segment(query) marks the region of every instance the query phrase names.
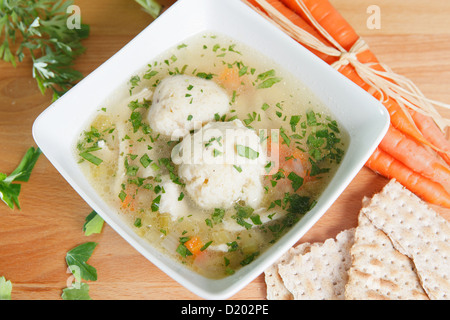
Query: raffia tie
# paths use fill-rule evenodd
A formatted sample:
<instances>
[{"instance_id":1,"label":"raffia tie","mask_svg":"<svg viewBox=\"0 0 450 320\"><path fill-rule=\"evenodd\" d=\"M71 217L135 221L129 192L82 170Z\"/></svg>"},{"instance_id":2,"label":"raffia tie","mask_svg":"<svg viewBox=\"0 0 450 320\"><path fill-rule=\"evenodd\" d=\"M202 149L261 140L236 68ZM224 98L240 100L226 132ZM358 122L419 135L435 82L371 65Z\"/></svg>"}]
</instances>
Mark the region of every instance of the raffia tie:
<instances>
[{"instance_id":1,"label":"raffia tie","mask_svg":"<svg viewBox=\"0 0 450 320\"><path fill-rule=\"evenodd\" d=\"M363 39L359 38L348 52L345 51L341 53L339 60L330 65L337 70L349 64L353 67L361 79L363 80L379 93L380 101L383 102L389 97L395 99L403 110L406 106L413 110L426 115L432 117L443 132L446 127L450 125L450 120L442 117L435 108L434 105L449 109L449 105L436 101L427 98L412 81L405 77L397 74L391 70L388 66L380 63L361 63L356 55L370 49ZM374 64L380 66L381 70L374 68ZM410 115L405 108L405 114Z\"/></svg>"},{"instance_id":2,"label":"raffia tie","mask_svg":"<svg viewBox=\"0 0 450 320\"><path fill-rule=\"evenodd\" d=\"M362 52L369 49L369 48L366 42L361 38L359 38L349 51L345 51L345 50L340 53L340 56L339 60L332 64L331 66L337 70L341 67L350 64L354 66L359 62L357 55Z\"/></svg>"}]
</instances>

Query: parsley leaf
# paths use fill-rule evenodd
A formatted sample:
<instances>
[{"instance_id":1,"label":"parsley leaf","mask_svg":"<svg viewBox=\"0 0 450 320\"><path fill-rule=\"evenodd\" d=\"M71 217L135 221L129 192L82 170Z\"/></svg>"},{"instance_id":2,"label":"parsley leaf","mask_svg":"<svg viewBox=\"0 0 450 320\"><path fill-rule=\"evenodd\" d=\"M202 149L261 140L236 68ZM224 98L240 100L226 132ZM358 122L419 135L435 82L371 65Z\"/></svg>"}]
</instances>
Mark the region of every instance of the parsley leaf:
<instances>
[{"instance_id":1,"label":"parsley leaf","mask_svg":"<svg viewBox=\"0 0 450 320\"><path fill-rule=\"evenodd\" d=\"M287 214L280 220L273 224L268 227L270 231L272 231L274 238L277 239L287 230L300 220L301 218L315 206L316 202L309 197L305 196L301 196L295 193L291 194L287 193L282 201L287 208ZM281 203L281 201L278 202Z\"/></svg>"},{"instance_id":2,"label":"parsley leaf","mask_svg":"<svg viewBox=\"0 0 450 320\"><path fill-rule=\"evenodd\" d=\"M247 255L240 263L242 266L245 266L249 264L260 254L258 250L257 252L252 253Z\"/></svg>"},{"instance_id":3,"label":"parsley leaf","mask_svg":"<svg viewBox=\"0 0 450 320\"><path fill-rule=\"evenodd\" d=\"M10 280L6 281L5 277L1 276L3 277L0 277L0 300L11 300L12 284Z\"/></svg>"},{"instance_id":4,"label":"parsley leaf","mask_svg":"<svg viewBox=\"0 0 450 320\"><path fill-rule=\"evenodd\" d=\"M89 285L86 283L80 283L73 286L63 289L63 293L60 297L64 300L92 300L90 296L89 295Z\"/></svg>"},{"instance_id":5,"label":"parsley leaf","mask_svg":"<svg viewBox=\"0 0 450 320\"><path fill-rule=\"evenodd\" d=\"M193 255L191 251L185 246L185 244L189 239L189 237L181 237L180 236L179 241L180 242L176 250L176 252L186 259L187 256L191 256Z\"/></svg>"},{"instance_id":6,"label":"parsley leaf","mask_svg":"<svg viewBox=\"0 0 450 320\"><path fill-rule=\"evenodd\" d=\"M232 216L233 220L234 218L238 224L244 227L248 230L252 228L252 224L251 224L244 219L251 218L254 211L254 209L248 206L242 206L238 204L235 206L236 214Z\"/></svg>"},{"instance_id":7,"label":"parsley leaf","mask_svg":"<svg viewBox=\"0 0 450 320\"><path fill-rule=\"evenodd\" d=\"M35 165L39 157L42 152L39 148L35 149L34 147L30 147L17 167L9 176L4 173L0 173L0 199L12 209L16 206L19 210L20 208L18 197L21 189L21 185L14 183L15 181L26 182L30 179L31 172Z\"/></svg>"},{"instance_id":8,"label":"parsley leaf","mask_svg":"<svg viewBox=\"0 0 450 320\"><path fill-rule=\"evenodd\" d=\"M292 186L294 190L295 191L296 191L303 185L304 179L296 174L295 172L290 172L288 176L288 179L292 181Z\"/></svg>"},{"instance_id":9,"label":"parsley leaf","mask_svg":"<svg viewBox=\"0 0 450 320\"><path fill-rule=\"evenodd\" d=\"M88 161L97 166L101 164L103 161L103 160L97 157L89 152L85 151L86 152L81 152L79 155L84 159Z\"/></svg>"},{"instance_id":10,"label":"parsley leaf","mask_svg":"<svg viewBox=\"0 0 450 320\"><path fill-rule=\"evenodd\" d=\"M87 263L88 260L91 256L94 250L98 243L92 242L88 242L78 246L71 250L66 254L66 262L69 268L77 281L81 281L81 279L95 281L97 280L97 273L96 269Z\"/></svg>"},{"instance_id":11,"label":"parsley leaf","mask_svg":"<svg viewBox=\"0 0 450 320\"><path fill-rule=\"evenodd\" d=\"M160 165L163 165L169 171L169 175L172 182L179 185L184 186L184 184L175 172L175 168L170 158L160 158L158 161Z\"/></svg>"},{"instance_id":12,"label":"parsley leaf","mask_svg":"<svg viewBox=\"0 0 450 320\"><path fill-rule=\"evenodd\" d=\"M162 8L162 7L157 1L153 0L135 0L138 4L142 6L143 10L149 14L155 19L156 18L160 15Z\"/></svg>"},{"instance_id":13,"label":"parsley leaf","mask_svg":"<svg viewBox=\"0 0 450 320\"><path fill-rule=\"evenodd\" d=\"M306 142L309 149L310 161L312 165L311 176L326 172L329 172L329 168L323 168L319 167L319 163L325 160L333 161L339 164L344 155L344 151L341 147L341 139L336 134L340 132L336 121L326 117L324 124L317 121L322 116L319 114L315 114L313 110L307 113L307 123L312 129L307 138Z\"/></svg>"},{"instance_id":14,"label":"parsley leaf","mask_svg":"<svg viewBox=\"0 0 450 320\"><path fill-rule=\"evenodd\" d=\"M93 211L86 217L85 222L83 226L83 232L84 232L86 236L88 236L95 233L101 233L104 224L104 220L95 212L97 211Z\"/></svg>"},{"instance_id":15,"label":"parsley leaf","mask_svg":"<svg viewBox=\"0 0 450 320\"><path fill-rule=\"evenodd\" d=\"M257 159L259 156L259 152L258 152L247 146L240 145L236 145L236 150L238 155L242 157L249 158L247 159L253 160Z\"/></svg>"},{"instance_id":16,"label":"parsley leaf","mask_svg":"<svg viewBox=\"0 0 450 320\"><path fill-rule=\"evenodd\" d=\"M161 195L159 195L154 199L153 200L151 206L152 213L153 212L155 212L159 210L160 202L161 199Z\"/></svg>"},{"instance_id":17,"label":"parsley leaf","mask_svg":"<svg viewBox=\"0 0 450 320\"><path fill-rule=\"evenodd\" d=\"M223 219L225 214L225 210L220 208L216 208L215 207L214 212L212 215L212 221L216 224L221 223Z\"/></svg>"},{"instance_id":18,"label":"parsley leaf","mask_svg":"<svg viewBox=\"0 0 450 320\"><path fill-rule=\"evenodd\" d=\"M263 89L272 87L275 84L282 81L282 79L281 78L273 77L275 78L270 78L264 81L257 86L258 89Z\"/></svg>"},{"instance_id":19,"label":"parsley leaf","mask_svg":"<svg viewBox=\"0 0 450 320\"><path fill-rule=\"evenodd\" d=\"M272 69L272 70L267 71L258 75L257 77L257 81L263 81L256 87L259 89L263 89L272 87L275 84L282 81L282 79L277 77L275 77L275 70Z\"/></svg>"}]
</instances>

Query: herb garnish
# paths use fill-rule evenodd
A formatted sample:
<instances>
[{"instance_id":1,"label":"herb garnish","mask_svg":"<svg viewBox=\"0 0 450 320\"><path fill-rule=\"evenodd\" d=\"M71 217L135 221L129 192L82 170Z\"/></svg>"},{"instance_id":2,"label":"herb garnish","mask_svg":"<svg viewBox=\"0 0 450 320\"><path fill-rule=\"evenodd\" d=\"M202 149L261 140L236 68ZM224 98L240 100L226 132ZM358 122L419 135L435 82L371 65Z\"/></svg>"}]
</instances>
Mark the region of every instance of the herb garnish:
<instances>
[{"instance_id":1,"label":"herb garnish","mask_svg":"<svg viewBox=\"0 0 450 320\"><path fill-rule=\"evenodd\" d=\"M287 213L285 217L281 220L268 226L268 229L273 232L274 238L278 239L283 233L285 231L292 226L302 218L304 214L308 212L315 206L316 202L309 197L299 195L295 193L291 194L287 193L284 198L278 201L278 205L282 205L286 209Z\"/></svg>"},{"instance_id":2,"label":"herb garnish","mask_svg":"<svg viewBox=\"0 0 450 320\"><path fill-rule=\"evenodd\" d=\"M210 227L213 227L213 225L221 223L223 219L225 214L225 210L220 208L215 208L214 211L211 216L211 219L207 219L205 220L206 224Z\"/></svg>"},{"instance_id":3,"label":"herb garnish","mask_svg":"<svg viewBox=\"0 0 450 320\"><path fill-rule=\"evenodd\" d=\"M257 252L252 253L246 256L240 263L243 267L244 266L249 264L260 254L258 250Z\"/></svg>"},{"instance_id":4,"label":"herb garnish","mask_svg":"<svg viewBox=\"0 0 450 320\"><path fill-rule=\"evenodd\" d=\"M92 211L86 218L82 229L86 236L88 236L95 233L96 234L101 233L104 224L104 220L98 215L96 211Z\"/></svg>"},{"instance_id":5,"label":"herb garnish","mask_svg":"<svg viewBox=\"0 0 450 320\"><path fill-rule=\"evenodd\" d=\"M321 115L317 114L313 111L309 111L307 114L307 124L312 128L307 138L306 142L309 149L309 153L310 157L309 160L312 165L312 169L310 175L313 176L323 173L329 172L330 168L321 168L318 163L324 160L334 161L339 164L344 154L344 150L340 148L341 139L336 136L339 131L336 121L332 120L327 116L324 123L319 122L318 119Z\"/></svg>"},{"instance_id":6,"label":"herb garnish","mask_svg":"<svg viewBox=\"0 0 450 320\"><path fill-rule=\"evenodd\" d=\"M160 202L161 199L161 195L159 195L154 199L153 200L151 206L152 213L153 212L155 212L159 210Z\"/></svg>"},{"instance_id":7,"label":"herb garnish","mask_svg":"<svg viewBox=\"0 0 450 320\"><path fill-rule=\"evenodd\" d=\"M12 284L10 280L7 281L3 275L1 278L0 276L0 300L11 300Z\"/></svg>"},{"instance_id":8,"label":"herb garnish","mask_svg":"<svg viewBox=\"0 0 450 320\"><path fill-rule=\"evenodd\" d=\"M92 242L87 242L69 251L66 255L66 262L69 268L77 281L79 281L82 279L89 281L97 281L97 274L96 269L87 263L98 243Z\"/></svg>"},{"instance_id":9,"label":"herb garnish","mask_svg":"<svg viewBox=\"0 0 450 320\"><path fill-rule=\"evenodd\" d=\"M257 81L260 82L257 87L259 89L263 89L272 87L275 84L282 81L282 79L278 77L276 77L275 70L271 70L267 71L258 75L257 77Z\"/></svg>"},{"instance_id":10,"label":"herb garnish","mask_svg":"<svg viewBox=\"0 0 450 320\"><path fill-rule=\"evenodd\" d=\"M184 184L175 172L175 167L171 160L168 158L160 158L158 161L160 165L162 165L169 171L169 175L172 182L179 185L184 186Z\"/></svg>"},{"instance_id":11,"label":"herb garnish","mask_svg":"<svg viewBox=\"0 0 450 320\"><path fill-rule=\"evenodd\" d=\"M259 215L255 214L254 213L254 209L248 206L242 206L238 204L235 207L236 214L232 216L233 220L234 218L238 224L244 227L248 230L252 228L254 224L255 225L262 225L262 223ZM250 219L250 221L247 220ZM249 222L251 221L252 223Z\"/></svg>"},{"instance_id":12,"label":"herb garnish","mask_svg":"<svg viewBox=\"0 0 450 320\"><path fill-rule=\"evenodd\" d=\"M303 185L303 183L304 179L296 174L295 172L290 172L287 178L292 181L292 186L295 192L296 191Z\"/></svg>"},{"instance_id":13,"label":"herb garnish","mask_svg":"<svg viewBox=\"0 0 450 320\"><path fill-rule=\"evenodd\" d=\"M138 86L141 80L139 76L135 75L136 76L132 76L129 82L130 82L131 86L130 90L129 91L131 97L132 93L132 92L134 88Z\"/></svg>"},{"instance_id":14,"label":"herb garnish","mask_svg":"<svg viewBox=\"0 0 450 320\"><path fill-rule=\"evenodd\" d=\"M64 300L92 300L89 294L89 285L86 283L79 283L75 286L68 287L63 289L63 293L60 297Z\"/></svg>"},{"instance_id":15,"label":"herb garnish","mask_svg":"<svg viewBox=\"0 0 450 320\"><path fill-rule=\"evenodd\" d=\"M145 154L140 158L140 162L144 168L146 168L150 165L152 161L147 154Z\"/></svg>"},{"instance_id":16,"label":"herb garnish","mask_svg":"<svg viewBox=\"0 0 450 320\"><path fill-rule=\"evenodd\" d=\"M15 205L20 210L19 199L18 199L21 189L21 185L13 182L19 181L22 182L27 182L29 179L32 171L38 159L42 152L39 148L35 149L34 147L29 148L19 164L13 172L9 175L0 172L0 199L13 210Z\"/></svg>"},{"instance_id":17,"label":"herb garnish","mask_svg":"<svg viewBox=\"0 0 450 320\"><path fill-rule=\"evenodd\" d=\"M150 127L147 123L143 122L143 118L142 113L137 109L142 109L146 110L149 109L150 105L150 101L149 101L145 99L141 103L137 100L130 102L128 106L132 111L132 112L128 121L132 124L133 130L134 134L135 133L141 128L142 128L144 134L148 134L152 132L151 131Z\"/></svg>"},{"instance_id":18,"label":"herb garnish","mask_svg":"<svg viewBox=\"0 0 450 320\"><path fill-rule=\"evenodd\" d=\"M184 258L188 257L186 256L191 256L193 255L185 245L185 244L189 239L189 237L181 237L180 236L179 241L180 242L176 250L176 252L182 256Z\"/></svg>"},{"instance_id":19,"label":"herb garnish","mask_svg":"<svg viewBox=\"0 0 450 320\"><path fill-rule=\"evenodd\" d=\"M98 166L99 165L103 162L103 160L97 157L89 152L86 151L79 154L82 158L92 163L93 164ZM97 150L99 150L98 148Z\"/></svg>"},{"instance_id":20,"label":"herb garnish","mask_svg":"<svg viewBox=\"0 0 450 320\"><path fill-rule=\"evenodd\" d=\"M155 19L160 15L162 8L162 6L155 0L135 0L138 4L142 6L143 10L149 14Z\"/></svg>"},{"instance_id":21,"label":"herb garnish","mask_svg":"<svg viewBox=\"0 0 450 320\"><path fill-rule=\"evenodd\" d=\"M259 152L258 152L247 146L240 145L236 145L236 149L237 153L239 156L247 158L251 160L257 159L259 156Z\"/></svg>"},{"instance_id":22,"label":"herb garnish","mask_svg":"<svg viewBox=\"0 0 450 320\"><path fill-rule=\"evenodd\" d=\"M16 67L16 61L22 62L27 54L31 57L32 65L32 73L42 94L49 88L53 93L53 100L59 98L79 80L84 76L80 72L72 68L75 59L86 50L80 42L89 36L89 26L81 23L79 28L68 29L68 23L70 16L68 9L74 2L70 0L63 1L33 0L35 1L10 0L10 1L0 1L0 58ZM12 46L17 47L16 53L11 51Z\"/></svg>"}]
</instances>

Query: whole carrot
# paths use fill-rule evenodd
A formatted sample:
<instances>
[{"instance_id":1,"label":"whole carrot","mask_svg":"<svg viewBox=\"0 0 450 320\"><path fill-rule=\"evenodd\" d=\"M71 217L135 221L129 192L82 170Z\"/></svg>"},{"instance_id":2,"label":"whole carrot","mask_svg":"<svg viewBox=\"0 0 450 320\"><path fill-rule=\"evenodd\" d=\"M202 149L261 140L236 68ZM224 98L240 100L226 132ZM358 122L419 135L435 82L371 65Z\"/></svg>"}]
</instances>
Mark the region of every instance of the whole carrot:
<instances>
[{"instance_id":1,"label":"whole carrot","mask_svg":"<svg viewBox=\"0 0 450 320\"><path fill-rule=\"evenodd\" d=\"M340 67L338 71L358 85L366 91L370 93L378 100L382 100L383 104L390 116L390 121L393 126L404 133L413 138L418 142L433 148L437 148L442 147L442 135L440 132L436 132L428 137L429 139L434 138L434 140L429 141L424 135L424 131L420 131L417 126L413 124L403 108L401 108L397 101L388 96L382 97L380 92L377 91L373 88L360 77L352 65L348 64ZM358 55L358 58L367 52L367 51ZM367 64L368 60L364 60L360 62L365 61ZM440 145L436 142L439 141Z\"/></svg>"},{"instance_id":2,"label":"whole carrot","mask_svg":"<svg viewBox=\"0 0 450 320\"><path fill-rule=\"evenodd\" d=\"M417 126L424 136L426 138L435 146L441 150L438 153L446 163L450 165L450 141L445 138L441 131L432 119L420 113L413 110L409 110L410 113Z\"/></svg>"},{"instance_id":3,"label":"whole carrot","mask_svg":"<svg viewBox=\"0 0 450 320\"><path fill-rule=\"evenodd\" d=\"M426 149L412 139L402 133L398 130L391 126L390 127L385 136L378 147L414 171L440 184L445 188L449 190L450 184L450 169L439 162L433 153L432 154Z\"/></svg>"},{"instance_id":4,"label":"whole carrot","mask_svg":"<svg viewBox=\"0 0 450 320\"><path fill-rule=\"evenodd\" d=\"M399 130L412 137L419 142L436 150L441 150L440 156L450 165L450 141L447 140L432 118L419 113L409 108L401 108L398 102L394 99L390 97L386 97L383 101L383 103L390 115L391 123ZM358 59L361 63L368 64L374 69L380 71L385 71L374 54L369 50L365 50L357 55ZM351 71L345 70L346 75L351 75L351 80L357 83L370 93L370 85L362 86L360 83L365 81L360 78L351 65L344 66ZM382 99L380 92L375 91L371 93L377 99ZM339 70L342 74L344 71L341 67Z\"/></svg>"},{"instance_id":5,"label":"whole carrot","mask_svg":"<svg viewBox=\"0 0 450 320\"><path fill-rule=\"evenodd\" d=\"M311 34L324 44L330 45L328 42L319 32L300 16L293 11L287 7L279 0L264 0L264 2L267 2L273 9L278 11L282 15L290 21L296 26ZM307 47L309 50L321 59L330 64L337 61L337 57L330 56L312 48ZM260 3L260 0L244 0L249 4L255 7L263 12L267 16L271 15L264 8Z\"/></svg>"},{"instance_id":6,"label":"whole carrot","mask_svg":"<svg viewBox=\"0 0 450 320\"><path fill-rule=\"evenodd\" d=\"M429 203L439 205L450 209L450 194L438 183L426 178L412 170L385 152L377 148L367 162L366 166L376 172L390 179L395 178L400 183L421 198Z\"/></svg>"},{"instance_id":7,"label":"whole carrot","mask_svg":"<svg viewBox=\"0 0 450 320\"><path fill-rule=\"evenodd\" d=\"M337 41L338 41L343 48L348 51L358 39L359 37L355 31L335 8L331 4L328 0L303 0L303 2L317 22ZM296 13L300 15L305 19L308 19L296 0L279 0Z\"/></svg>"}]
</instances>

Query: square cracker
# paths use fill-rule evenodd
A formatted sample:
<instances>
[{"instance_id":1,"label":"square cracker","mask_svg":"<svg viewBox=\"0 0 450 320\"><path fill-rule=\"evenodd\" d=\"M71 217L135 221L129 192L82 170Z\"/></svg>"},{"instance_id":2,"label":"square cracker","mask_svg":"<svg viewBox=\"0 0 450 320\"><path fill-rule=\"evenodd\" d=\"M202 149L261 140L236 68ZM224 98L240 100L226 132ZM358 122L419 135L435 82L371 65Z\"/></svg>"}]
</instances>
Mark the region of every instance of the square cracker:
<instances>
[{"instance_id":1,"label":"square cracker","mask_svg":"<svg viewBox=\"0 0 450 320\"><path fill-rule=\"evenodd\" d=\"M421 285L415 270L414 265L410 259L395 249L388 236L382 231L374 226L368 218L361 211L358 218L358 225L355 232L355 242L351 249L352 265L348 273L348 282L345 288L345 298L349 300L429 300ZM365 199L363 202L367 203L370 199Z\"/></svg>"},{"instance_id":2,"label":"square cracker","mask_svg":"<svg viewBox=\"0 0 450 320\"><path fill-rule=\"evenodd\" d=\"M343 231L337 235L336 239L328 239L323 243L311 245L306 253L294 255L290 261L278 263L278 272L286 288L292 295L295 300L344 300L344 290L347 279L347 272L351 265L350 249L353 244L354 236L354 229L349 229Z\"/></svg>"},{"instance_id":3,"label":"square cracker","mask_svg":"<svg viewBox=\"0 0 450 320\"><path fill-rule=\"evenodd\" d=\"M419 198L393 179L382 190L371 199L369 204L361 210L377 228L383 231L390 239L396 249L411 259L414 264L422 286L430 299L450 299L450 223L438 214Z\"/></svg>"}]
</instances>

